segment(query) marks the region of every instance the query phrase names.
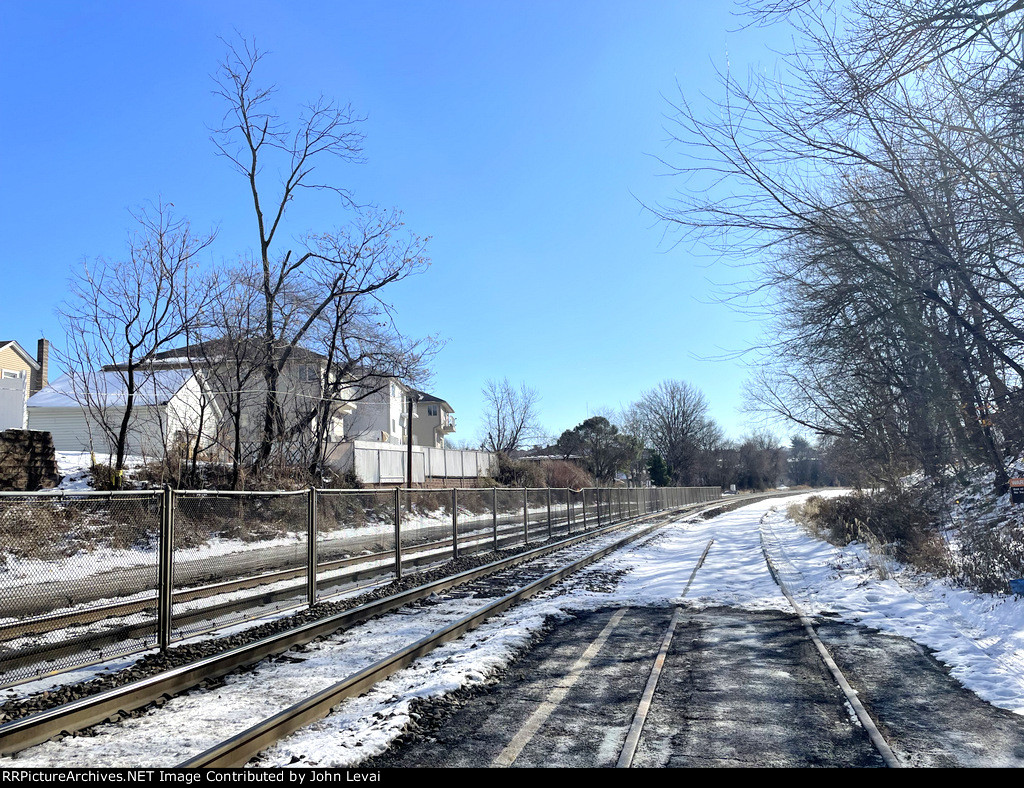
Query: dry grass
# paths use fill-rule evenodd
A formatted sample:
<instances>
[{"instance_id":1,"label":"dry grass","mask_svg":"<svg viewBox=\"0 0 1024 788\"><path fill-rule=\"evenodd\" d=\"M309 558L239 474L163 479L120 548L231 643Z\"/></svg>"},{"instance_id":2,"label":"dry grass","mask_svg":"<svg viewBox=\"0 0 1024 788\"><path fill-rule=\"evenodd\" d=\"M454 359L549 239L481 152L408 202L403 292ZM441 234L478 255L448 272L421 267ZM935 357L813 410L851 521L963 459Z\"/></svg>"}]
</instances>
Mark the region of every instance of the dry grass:
<instances>
[{"instance_id":1,"label":"dry grass","mask_svg":"<svg viewBox=\"0 0 1024 788\"><path fill-rule=\"evenodd\" d=\"M855 541L866 543L873 558L873 566L881 577L890 577L892 562L898 561L937 575L953 574L953 562L947 545L937 527L938 518L934 502L928 494L917 491L883 491L872 495L860 493L833 498L811 497L802 505L792 505L789 510L790 516L815 536L838 546L844 546Z\"/></svg>"},{"instance_id":2,"label":"dry grass","mask_svg":"<svg viewBox=\"0 0 1024 788\"><path fill-rule=\"evenodd\" d=\"M1009 579L1024 577L1024 527L1015 523L1004 523L996 525L972 523L962 527L959 534L959 554L957 558L955 575L959 582L982 592L1007 592Z\"/></svg>"},{"instance_id":3,"label":"dry grass","mask_svg":"<svg viewBox=\"0 0 1024 788\"><path fill-rule=\"evenodd\" d=\"M152 502L140 499L107 501L103 500L76 501L16 500L5 500L0 507L0 556L44 560L56 560L101 549L127 549L150 546L157 537L159 526L159 514Z\"/></svg>"}]
</instances>

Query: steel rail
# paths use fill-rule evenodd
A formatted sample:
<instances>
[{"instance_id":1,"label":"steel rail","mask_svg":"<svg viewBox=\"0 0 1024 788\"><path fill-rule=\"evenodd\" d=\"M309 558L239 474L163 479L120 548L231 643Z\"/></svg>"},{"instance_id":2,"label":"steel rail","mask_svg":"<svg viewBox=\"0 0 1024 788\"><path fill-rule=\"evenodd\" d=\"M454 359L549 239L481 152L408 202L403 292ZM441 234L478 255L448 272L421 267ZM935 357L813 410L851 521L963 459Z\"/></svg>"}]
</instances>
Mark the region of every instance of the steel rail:
<instances>
[{"instance_id":1,"label":"steel rail","mask_svg":"<svg viewBox=\"0 0 1024 788\"><path fill-rule=\"evenodd\" d=\"M430 595L567 547L590 538L654 519L670 517L680 512L720 505L718 501L659 511L567 537L509 557L378 600L373 601L332 616L305 624L283 633L138 681L0 725L0 755L9 755L62 734L81 730L123 712L128 712L191 688L206 680L213 679L245 666L411 603Z\"/></svg>"},{"instance_id":2,"label":"steel rail","mask_svg":"<svg viewBox=\"0 0 1024 788\"><path fill-rule=\"evenodd\" d=\"M116 603L82 612L81 619L72 613L28 620L0 628L0 667L10 670L91 650L102 651L105 647L134 640L136 645L111 650L89 663L76 663L76 669L117 656L122 656L151 648L155 642L155 618L156 596L127 603ZM304 583L259 592L242 598L174 613L175 629L198 622L209 621L210 626L193 630L173 638L177 643L188 637L212 633L224 627L258 620L267 614L267 607L285 600L301 597L300 601L273 608L277 614L309 607ZM149 610L153 610L153 617L148 620L63 639L58 645L47 643L6 651L2 648L2 641L11 639L10 630L18 635L45 634L67 627ZM394 571L390 563L353 570L337 577L316 579L318 588L347 587L318 601L327 601L342 594L371 587L374 579L381 582ZM265 572L258 582L232 581L174 593L173 605L283 581ZM444 542L426 543L409 548L409 552L426 554L403 559L403 566L420 568L432 566L450 559L450 553L430 552L445 548ZM464 555L491 551L491 536L473 540L460 550ZM371 563L382 554L386 560L393 554L389 552L338 560L348 566ZM518 524L505 528L507 535L499 536L499 545L518 543L522 533ZM217 623L216 618L249 609L252 614ZM42 623L52 624L48 629L40 630ZM55 675L66 670L62 668L48 675ZM305 575L305 570L296 570L298 575ZM106 615L91 615L98 610ZM37 675L24 680L38 680ZM64 626L53 626L57 621Z\"/></svg>"},{"instance_id":3,"label":"steel rail","mask_svg":"<svg viewBox=\"0 0 1024 788\"><path fill-rule=\"evenodd\" d=\"M435 648L479 626L489 618L503 612L627 544L662 527L660 522L617 540L486 605L428 636L417 641L370 666L263 721L179 765L178 768L241 767L263 749L298 729L328 715L333 707L343 699L361 694L378 682L406 667ZM600 530L603 534L615 526Z\"/></svg>"},{"instance_id":4,"label":"steel rail","mask_svg":"<svg viewBox=\"0 0 1024 788\"><path fill-rule=\"evenodd\" d=\"M26 634L37 634L80 624L86 624L106 618L115 618L157 607L157 595L152 595L127 602L113 602L80 610L29 617L10 623L0 624L0 643ZM175 590L173 597L175 605L216 596L305 576L306 566L289 569L282 569ZM393 559L394 550L333 559L317 565L317 573L329 572L376 561L388 562ZM461 553L473 552L477 545L486 542L489 547L490 532L489 522L477 531L461 530L459 540L468 539ZM453 543L452 536L411 545L403 553L425 553L446 548ZM506 524L499 523L499 539L506 542L516 540L523 533L520 524L511 522ZM339 585L334 577L318 578L317 585ZM546 521L543 528L536 526L530 530L532 536L547 530ZM422 560L403 560L402 564L423 565ZM555 526L559 531L567 528L568 523L564 522ZM352 579L357 579L361 572L355 572Z\"/></svg>"},{"instance_id":5,"label":"steel rail","mask_svg":"<svg viewBox=\"0 0 1024 788\"><path fill-rule=\"evenodd\" d=\"M664 635L639 703L623 745L616 766L618 768L631 768L664 666L673 637L682 613L682 606L676 606L668 627ZM711 538L704 549L691 573L687 583L679 598L681 600L687 596L698 571L702 568L715 539Z\"/></svg>"},{"instance_id":6,"label":"steel rail","mask_svg":"<svg viewBox=\"0 0 1024 788\"><path fill-rule=\"evenodd\" d=\"M10 670L91 650L100 652L98 658L73 665L75 669L88 667L113 657L139 652L149 647L148 642L155 639L155 618L61 640L58 646L47 644L5 651L0 644L0 666ZM35 617L0 626L0 643L22 636L46 634L71 627L156 609L157 597L149 596L127 602L115 602L82 610ZM226 622L231 625L258 620L266 615L265 607L305 593L304 583L263 592L240 599L180 612L174 616L175 625L182 626L253 608L252 614ZM284 581L306 575L303 567L261 573L255 576L225 581L173 592L173 605ZM317 588L328 588L384 577L391 573L390 565L383 564L328 578L317 577ZM407 547L408 554L428 553L427 555L403 559L403 565L421 567L446 560L446 556L429 554L453 544L452 537ZM319 566L325 572L390 559L394 551L332 559ZM492 538L482 529L463 534L463 555L491 550ZM500 522L497 546L518 542L522 532L519 523L510 516L508 522ZM726 501L720 500L683 505L677 509L705 508L715 504L730 506L737 502L777 496L777 492L734 497ZM11 686L64 672L65 667L0 686ZM215 632L221 626L213 625L190 632L174 640ZM306 607L309 602L303 601L277 608L275 612L288 612ZM104 650L108 647L130 640L139 641L136 645ZM350 585L343 590L327 596L325 600L361 587ZM538 523L533 532L545 533L545 524ZM571 521L558 526L571 528Z\"/></svg>"},{"instance_id":7,"label":"steel rail","mask_svg":"<svg viewBox=\"0 0 1024 788\"><path fill-rule=\"evenodd\" d=\"M0 643L28 634L43 634L72 626L93 623L100 620L125 616L156 608L157 596L153 594L139 599L123 602L113 602L80 610L24 618L12 623L0 624ZM277 570L174 591L172 604L179 604L306 576L307 569L303 567ZM382 560L381 575L392 572L393 550L379 552L343 557L322 562L318 566L318 574ZM491 534L489 524L487 529L460 533L460 553L481 552L480 545L484 544L491 550ZM451 536L443 539L420 543L403 549L403 553L427 553L452 546L453 542ZM340 586L339 579L350 582L365 578L367 570L360 570L337 578L317 578L318 587ZM499 525L499 542L507 543L517 541L523 532L519 523L511 523L506 526ZM304 584L267 593L275 596L272 601L306 592ZM436 555L419 558L403 559L403 563L420 567ZM151 630L155 624L141 624L138 629ZM560 530L567 524L561 523L557 526ZM535 534L542 529L534 528Z\"/></svg>"},{"instance_id":8,"label":"steel rail","mask_svg":"<svg viewBox=\"0 0 1024 788\"><path fill-rule=\"evenodd\" d=\"M868 735L869 739L887 766L891 768L902 768L903 764L899 760L865 707L826 647L817 635L812 622L799 606L785 585L768 551L762 530L760 534L761 549L771 576L793 608L824 663L843 693Z\"/></svg>"}]
</instances>

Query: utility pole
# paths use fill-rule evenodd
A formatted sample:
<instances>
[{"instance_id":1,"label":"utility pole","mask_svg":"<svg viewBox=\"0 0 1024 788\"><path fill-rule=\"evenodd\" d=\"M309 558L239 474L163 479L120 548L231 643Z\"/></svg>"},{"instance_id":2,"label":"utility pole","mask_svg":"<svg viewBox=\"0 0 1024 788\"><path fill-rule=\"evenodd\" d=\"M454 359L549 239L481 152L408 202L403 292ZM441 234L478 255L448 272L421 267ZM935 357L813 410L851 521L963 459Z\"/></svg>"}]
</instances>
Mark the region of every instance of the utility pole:
<instances>
[{"instance_id":1,"label":"utility pole","mask_svg":"<svg viewBox=\"0 0 1024 788\"><path fill-rule=\"evenodd\" d=\"M413 444L412 429L413 411L414 405L413 394L410 393L407 399L407 420L406 424L407 440L407 488L412 489L413 481L413 455L412 450Z\"/></svg>"}]
</instances>

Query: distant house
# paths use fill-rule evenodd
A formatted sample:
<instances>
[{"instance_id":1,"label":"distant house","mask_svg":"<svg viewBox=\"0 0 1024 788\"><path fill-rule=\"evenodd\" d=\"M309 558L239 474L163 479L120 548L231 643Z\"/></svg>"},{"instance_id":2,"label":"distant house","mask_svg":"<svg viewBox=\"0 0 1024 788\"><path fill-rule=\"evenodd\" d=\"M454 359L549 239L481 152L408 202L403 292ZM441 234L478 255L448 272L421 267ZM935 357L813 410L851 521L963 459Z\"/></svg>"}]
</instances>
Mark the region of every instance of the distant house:
<instances>
[{"instance_id":1,"label":"distant house","mask_svg":"<svg viewBox=\"0 0 1024 788\"><path fill-rule=\"evenodd\" d=\"M452 407L444 400L413 388L393 378L383 380L377 391L367 394L355 402L354 412L346 416L344 432L347 439L406 445L408 441L408 399L413 398L413 422L411 426L413 445L444 449L446 436L456 430Z\"/></svg>"},{"instance_id":2,"label":"distant house","mask_svg":"<svg viewBox=\"0 0 1024 788\"><path fill-rule=\"evenodd\" d=\"M443 399L411 387L392 377L376 381L372 389L364 389L356 400L354 412L345 417L345 440L334 447L331 463L340 470L353 470L361 481L367 484L423 484L434 485L465 484L477 478L493 476L495 469L496 457L489 452L446 449L446 437L456 430L453 408ZM412 440L412 479L408 477L409 452L407 447L410 431ZM411 398L413 405L412 425L408 425L408 405Z\"/></svg>"},{"instance_id":3,"label":"distant house","mask_svg":"<svg viewBox=\"0 0 1024 788\"><path fill-rule=\"evenodd\" d=\"M26 403L29 396L33 394L47 384L49 347L49 342L41 338L38 343L38 358L34 358L14 340L0 341L0 430L9 429L24 429L27 425Z\"/></svg>"},{"instance_id":4,"label":"distant house","mask_svg":"<svg viewBox=\"0 0 1024 788\"><path fill-rule=\"evenodd\" d=\"M127 453L151 458L161 457L177 443L189 443L199 437L202 444L215 444L220 412L202 377L186 369L156 369L137 372L137 391L129 423ZM28 398L28 429L50 432L57 451L82 451L113 452L112 440L104 428L116 428L123 418L127 399L127 389L122 374L116 370L108 369L76 379L66 374ZM86 386L90 396L85 397Z\"/></svg>"},{"instance_id":5,"label":"distant house","mask_svg":"<svg viewBox=\"0 0 1024 788\"><path fill-rule=\"evenodd\" d=\"M220 433L222 453L230 457L236 418L239 426L242 458L252 456L261 442L267 389L261 367L251 360L261 353L262 340L239 340L238 344L224 340L212 340L166 351L154 355L151 363L152 369L203 369L205 383L218 404L221 417ZM325 435L329 443L344 440L344 418L356 407L349 400L352 393L346 386L325 397L326 356L298 346L291 349L277 383L278 403L287 423L293 423L309 414L311 407L324 403L323 416L327 420ZM297 455L316 431L318 414L303 433L293 437L292 454Z\"/></svg>"},{"instance_id":6,"label":"distant house","mask_svg":"<svg viewBox=\"0 0 1024 788\"><path fill-rule=\"evenodd\" d=\"M292 348L278 380L278 401L287 423L306 425L292 433L280 449L289 462L301 463L314 438L325 440L323 457L338 470L354 469L367 483L394 483L406 480L406 442L410 432L415 448L413 481L420 484L425 478L460 479L490 475L494 458L484 452L462 452L445 449L445 437L455 431L453 409L445 400L413 388L396 379L366 377L359 383L331 377L324 356L303 348ZM199 445L205 457L230 463L238 426L243 464L256 455L262 434L267 387L261 369L246 358L258 353L217 341L163 351L149 359L145 368L136 372L139 383L128 434L128 453L153 458L161 457L178 445ZM112 448L110 432L118 426L125 412L126 390L123 368L112 365L89 375L63 376L28 399L28 428L50 432L57 450L109 452ZM413 400L413 424L408 424L408 399ZM311 408L318 409L310 421Z\"/></svg>"},{"instance_id":7,"label":"distant house","mask_svg":"<svg viewBox=\"0 0 1024 788\"><path fill-rule=\"evenodd\" d=\"M413 445L432 446L436 448L445 448L445 437L455 431L455 422L453 409L446 401L421 391L413 391L418 398L414 401Z\"/></svg>"}]
</instances>

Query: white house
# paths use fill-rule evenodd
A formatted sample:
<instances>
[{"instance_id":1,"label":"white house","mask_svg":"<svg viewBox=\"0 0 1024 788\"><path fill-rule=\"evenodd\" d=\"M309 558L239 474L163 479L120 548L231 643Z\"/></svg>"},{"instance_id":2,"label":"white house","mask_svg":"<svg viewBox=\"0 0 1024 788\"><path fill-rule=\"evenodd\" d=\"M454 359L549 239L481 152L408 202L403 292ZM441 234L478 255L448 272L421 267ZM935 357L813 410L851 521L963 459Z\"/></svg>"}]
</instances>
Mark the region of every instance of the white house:
<instances>
[{"instance_id":1,"label":"white house","mask_svg":"<svg viewBox=\"0 0 1024 788\"><path fill-rule=\"evenodd\" d=\"M455 422L453 409L446 401L421 391L414 391L417 398L414 402L413 443L417 445L428 446L439 448L445 448L445 437L455 431Z\"/></svg>"},{"instance_id":2,"label":"white house","mask_svg":"<svg viewBox=\"0 0 1024 788\"><path fill-rule=\"evenodd\" d=\"M238 340L237 344L221 339L161 352L152 357L150 364L153 369L203 369L205 383L219 405L222 416L220 439L221 458L229 458L234 445L235 419L238 423L241 457L252 457L262 441L267 390L261 367L251 360L261 355L260 340ZM287 449L295 458L307 449L317 432L318 420L322 417L327 419L325 434L328 445L344 439L344 417L355 409L348 399L352 393L345 386L334 392L336 378L332 377L332 392L325 398L326 357L302 347L293 347L277 381L277 400L286 424L305 423L313 409L323 408L309 421L308 428L291 438Z\"/></svg>"},{"instance_id":3,"label":"white house","mask_svg":"<svg viewBox=\"0 0 1024 788\"><path fill-rule=\"evenodd\" d=\"M147 457L161 457L177 443L189 443L200 437L200 446L215 444L221 414L202 377L187 369L160 369L136 373L137 389L127 435L127 453ZM29 398L27 404L29 430L50 431L57 451L94 451L112 454L113 446L108 432L118 428L124 415L127 399L127 388L122 372L106 370L77 379L64 375Z\"/></svg>"},{"instance_id":4,"label":"white house","mask_svg":"<svg viewBox=\"0 0 1024 788\"><path fill-rule=\"evenodd\" d=\"M446 484L495 474L495 456L489 452L446 449L446 436L455 431L454 410L444 399L412 388L392 378L383 380L379 389L356 400L354 412L345 418L345 441L335 445L332 461L341 470L352 469L365 484L421 484L433 480ZM408 479L408 403L411 397L413 404L412 435L412 480Z\"/></svg>"},{"instance_id":5,"label":"white house","mask_svg":"<svg viewBox=\"0 0 1024 788\"><path fill-rule=\"evenodd\" d=\"M445 436L455 431L454 411L448 403L439 398L414 389L391 377L383 382L379 390L364 396L356 401L354 412L345 417L344 432L346 440L356 440L395 444L405 446L408 441L408 399L413 398L412 444L416 446L424 446L441 449L445 447Z\"/></svg>"},{"instance_id":6,"label":"white house","mask_svg":"<svg viewBox=\"0 0 1024 788\"><path fill-rule=\"evenodd\" d=\"M38 357L34 358L14 340L0 341L0 430L11 429L25 429L27 425L26 403L29 396L47 384L49 343L46 339L40 339L38 345Z\"/></svg>"}]
</instances>

